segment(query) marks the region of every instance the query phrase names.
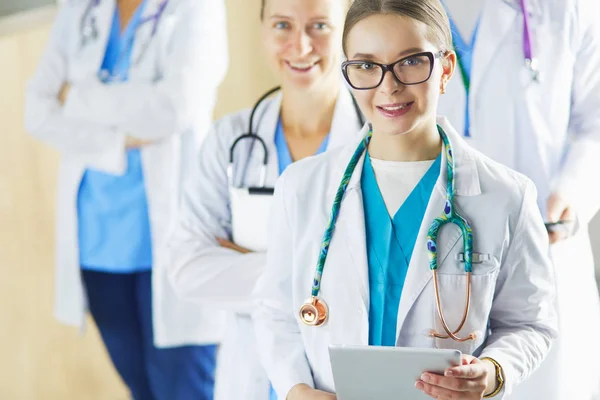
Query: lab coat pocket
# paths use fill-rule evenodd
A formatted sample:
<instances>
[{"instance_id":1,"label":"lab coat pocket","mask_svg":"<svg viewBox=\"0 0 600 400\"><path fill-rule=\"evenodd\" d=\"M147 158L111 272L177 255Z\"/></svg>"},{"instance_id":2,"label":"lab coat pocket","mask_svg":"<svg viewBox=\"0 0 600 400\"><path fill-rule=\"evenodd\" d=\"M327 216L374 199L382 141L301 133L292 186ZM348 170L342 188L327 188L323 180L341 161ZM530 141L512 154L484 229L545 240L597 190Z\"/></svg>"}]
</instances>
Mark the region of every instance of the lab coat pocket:
<instances>
[{"instance_id":1,"label":"lab coat pocket","mask_svg":"<svg viewBox=\"0 0 600 400\"><path fill-rule=\"evenodd\" d=\"M475 333L475 339L462 342L455 341L451 338L443 339L435 338L435 348L448 349L456 349L466 354L471 354L486 340L489 318L499 269L492 269L487 273L483 274L471 275L471 295L468 315L462 328L455 335L462 338L467 337L470 333ZM467 286L467 277L464 272L460 274L438 274L438 281L441 309L448 328L453 332L458 328L463 318L466 304ZM433 310L434 329L438 334L447 335L443 327L436 303L434 303Z\"/></svg>"}]
</instances>

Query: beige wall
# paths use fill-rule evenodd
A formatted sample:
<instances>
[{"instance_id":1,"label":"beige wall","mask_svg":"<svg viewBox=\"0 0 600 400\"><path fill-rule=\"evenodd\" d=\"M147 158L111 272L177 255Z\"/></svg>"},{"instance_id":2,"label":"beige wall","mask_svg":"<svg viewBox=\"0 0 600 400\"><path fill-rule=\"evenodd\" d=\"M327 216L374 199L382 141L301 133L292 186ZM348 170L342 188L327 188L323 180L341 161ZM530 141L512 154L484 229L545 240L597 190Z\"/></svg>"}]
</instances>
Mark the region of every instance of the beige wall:
<instances>
[{"instance_id":1,"label":"beige wall","mask_svg":"<svg viewBox=\"0 0 600 400\"><path fill-rule=\"evenodd\" d=\"M0 252L0 377L0 400L69 400L74 399L123 400L128 398L127 392L112 369L97 332L93 325L82 338L77 330L59 325L52 317L53 273L53 232L57 154L48 148L37 143L25 134L22 121L25 83L34 70L47 37L49 22L36 28L12 34L0 33ZM258 24L259 0L227 0L231 62L232 66L221 89L216 114L220 116L252 104L258 95L274 83L256 55L260 50Z\"/></svg>"}]
</instances>

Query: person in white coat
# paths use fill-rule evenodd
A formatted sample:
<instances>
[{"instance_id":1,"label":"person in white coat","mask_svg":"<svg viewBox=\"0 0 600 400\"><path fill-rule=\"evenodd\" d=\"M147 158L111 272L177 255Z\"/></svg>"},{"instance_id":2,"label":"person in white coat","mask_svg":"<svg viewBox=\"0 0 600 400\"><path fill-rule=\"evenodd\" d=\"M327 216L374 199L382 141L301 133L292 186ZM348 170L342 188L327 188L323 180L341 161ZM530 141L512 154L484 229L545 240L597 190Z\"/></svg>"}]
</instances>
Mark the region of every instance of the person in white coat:
<instances>
[{"instance_id":1,"label":"person in white coat","mask_svg":"<svg viewBox=\"0 0 600 400\"><path fill-rule=\"evenodd\" d=\"M180 175L188 149L195 147L195 134L205 129L211 121L217 87L224 76L228 63L224 1L210 0L69 0L60 7L39 67L27 87L25 125L32 135L61 152L57 202L55 315L63 323L83 327L86 309L94 318L113 363L135 399L213 399L216 343L221 339L224 320L216 314L178 300L168 282L164 267L164 245L180 196Z\"/></svg>"},{"instance_id":2,"label":"person in white coat","mask_svg":"<svg viewBox=\"0 0 600 400\"><path fill-rule=\"evenodd\" d=\"M215 123L190 170L184 185L184 198L178 224L169 241L169 275L176 291L182 299L230 311L229 325L219 353L215 396L219 400L244 399L268 400L270 395L269 381L258 359L250 315L254 305L250 296L265 264L266 228L274 184L281 172L293 161L341 146L358 138L361 126L361 115L342 79L339 69L341 58L341 29L346 8L344 0L268 0L262 2L261 19L263 41L269 63L281 82L281 91L274 97L261 100L253 110L243 110L224 117ZM237 140L251 131L257 135Z\"/></svg>"},{"instance_id":3,"label":"person in white coat","mask_svg":"<svg viewBox=\"0 0 600 400\"><path fill-rule=\"evenodd\" d=\"M440 100L439 113L449 117L470 145L495 160L530 177L538 189L538 206L546 223L568 221L561 231L550 232L550 252L557 274L557 307L559 311L559 338L549 356L536 373L514 393L511 399L587 400L600 399L600 368L584 365L580 368L572 368L570 361L574 355L585 354L585 359L594 360L600 358L600 341L584 340L585 333L600 332L600 301L596 284L593 258L588 232L588 224L600 207L600 192L594 183L600 167L600 27L597 20L598 2L593 0L467 0L443 0L453 25L454 43L461 60L461 79L455 79L448 85L447 94Z\"/></svg>"},{"instance_id":4,"label":"person in white coat","mask_svg":"<svg viewBox=\"0 0 600 400\"><path fill-rule=\"evenodd\" d=\"M439 0L355 0L347 14L343 40L347 60L341 67L369 124L360 142L292 165L280 178L276 186L266 268L254 292L259 304L253 316L259 353L280 399L336 399L328 345L338 344L457 349L463 353L463 365L446 370L444 376L426 372L414 383L417 389L436 399L476 399L508 396L544 359L556 334L555 287L553 268L548 256L548 236L536 203L536 189L528 178L489 159L468 146L443 116L435 120L438 101L453 73L456 61L448 19ZM471 290L470 311L465 310L465 286ZM438 315L440 297L445 320ZM398 393L399 398L411 398L411 393Z\"/></svg>"}]
</instances>

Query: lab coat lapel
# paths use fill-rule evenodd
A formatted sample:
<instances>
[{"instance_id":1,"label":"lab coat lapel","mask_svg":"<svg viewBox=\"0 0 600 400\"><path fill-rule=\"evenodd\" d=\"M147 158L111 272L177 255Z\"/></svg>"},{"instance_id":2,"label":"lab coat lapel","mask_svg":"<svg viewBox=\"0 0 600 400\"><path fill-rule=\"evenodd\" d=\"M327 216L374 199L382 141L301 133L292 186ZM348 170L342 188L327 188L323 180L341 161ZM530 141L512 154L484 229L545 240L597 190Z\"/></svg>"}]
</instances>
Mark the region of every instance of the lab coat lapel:
<instances>
[{"instance_id":1,"label":"lab coat lapel","mask_svg":"<svg viewBox=\"0 0 600 400\"><path fill-rule=\"evenodd\" d=\"M429 268L429 260L426 246L428 230L432 221L441 215L445 204L444 188L440 181L440 177L434 188L423 219L415 244L399 304L396 337L398 338L404 321L413 305L429 281L433 277ZM441 267L449 251L454 245L461 235L457 230L453 230L451 238L443 243L439 243L438 248L438 262ZM444 166L441 171L445 171ZM445 158L441 161L445 162Z\"/></svg>"},{"instance_id":2,"label":"lab coat lapel","mask_svg":"<svg viewBox=\"0 0 600 400\"><path fill-rule=\"evenodd\" d=\"M430 198L416 241L399 305L396 338L398 339L405 320L410 310L432 277L427 248L427 237L429 228L433 220L442 214L446 202L447 160L444 150L442 156L440 174ZM453 129L445 118L439 118L438 123L445 131L452 147L455 166L455 204L460 196L475 196L481 194L481 189L476 164L468 154L469 148L457 132ZM454 246L461 243L462 234L456 225L446 225L440 231L438 239L438 268L442 266ZM462 211L458 210L463 215Z\"/></svg>"},{"instance_id":3,"label":"lab coat lapel","mask_svg":"<svg viewBox=\"0 0 600 400\"><path fill-rule=\"evenodd\" d=\"M98 33L98 37L83 48L83 54L80 56L87 58L90 66L91 66L94 72L99 71L106 52L106 50L114 16L116 4L115 0L108 0L106 1L101 1L98 6L92 8L90 12L91 15L87 16L87 20L95 19L96 28Z\"/></svg>"},{"instance_id":4,"label":"lab coat lapel","mask_svg":"<svg viewBox=\"0 0 600 400\"><path fill-rule=\"evenodd\" d=\"M356 166L347 187L345 196L343 198L334 234L336 242L331 244L341 251L348 251L351 259L353 261L348 272L353 276L360 294L363 322L368 325L369 293L368 263L366 243L366 234L363 202L360 183L365 157L364 153ZM340 154L332 179L333 183L327 197L332 203L345 169L360 141L356 141L350 145L346 146ZM366 134L368 127L364 127L361 133Z\"/></svg>"},{"instance_id":5,"label":"lab coat lapel","mask_svg":"<svg viewBox=\"0 0 600 400\"><path fill-rule=\"evenodd\" d=\"M271 101L264 103L266 104L258 109L254 117L254 124L253 131L259 135L264 140L268 150L268 160L266 180L268 186L273 187L279 175L279 163L277 150L275 144L275 133L280 114L282 95L280 92L275 95ZM252 156L251 165L261 165L263 161L263 153L262 148L257 142L252 152ZM246 127L244 132L248 129Z\"/></svg>"},{"instance_id":6,"label":"lab coat lapel","mask_svg":"<svg viewBox=\"0 0 600 400\"><path fill-rule=\"evenodd\" d=\"M515 9L511 3L517 0L490 0L485 3L484 9L481 17L480 26L473 53L473 65L471 87L471 104L475 101L477 91L485 75L489 69L488 66L493 60L499 46L501 45L511 28L516 28L521 13Z\"/></svg>"}]
</instances>

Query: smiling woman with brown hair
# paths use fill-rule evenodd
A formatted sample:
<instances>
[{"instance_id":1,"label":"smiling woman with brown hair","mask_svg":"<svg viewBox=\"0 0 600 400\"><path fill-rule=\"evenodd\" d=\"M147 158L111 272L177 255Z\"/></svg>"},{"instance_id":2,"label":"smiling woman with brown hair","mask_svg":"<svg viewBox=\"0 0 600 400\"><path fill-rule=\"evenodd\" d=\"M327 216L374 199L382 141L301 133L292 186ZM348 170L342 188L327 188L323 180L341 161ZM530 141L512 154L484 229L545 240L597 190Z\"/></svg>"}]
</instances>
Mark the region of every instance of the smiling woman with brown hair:
<instances>
[{"instance_id":1,"label":"smiling woman with brown hair","mask_svg":"<svg viewBox=\"0 0 600 400\"><path fill-rule=\"evenodd\" d=\"M361 128L361 116L348 90L344 88L340 70L342 25L346 2L342 0L268 0L261 5L261 39L264 46L266 59L282 85L277 96L259 101L256 107L231 114L217 121L203 144L200 153L188 172L181 214L170 241L170 277L176 291L183 299L231 312L230 324L220 351L216 385L216 400L246 399L253 400L268 400L270 395L269 381L258 359L250 315L254 305L251 294L265 264L267 218L272 198L272 189L278 176L293 162L346 144L357 139Z\"/></svg>"}]
</instances>

